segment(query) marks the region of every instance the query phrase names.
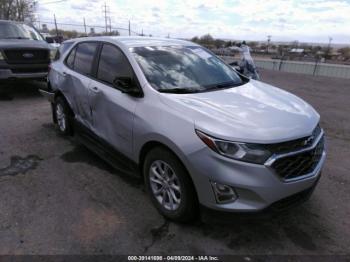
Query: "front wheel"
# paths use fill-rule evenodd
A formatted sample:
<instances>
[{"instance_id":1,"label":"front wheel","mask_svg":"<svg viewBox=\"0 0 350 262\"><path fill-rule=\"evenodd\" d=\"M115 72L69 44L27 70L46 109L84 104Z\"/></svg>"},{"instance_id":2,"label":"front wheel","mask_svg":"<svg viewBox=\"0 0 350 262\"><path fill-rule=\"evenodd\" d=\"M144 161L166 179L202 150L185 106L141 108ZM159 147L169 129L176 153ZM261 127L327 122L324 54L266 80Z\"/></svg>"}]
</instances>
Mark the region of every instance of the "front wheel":
<instances>
[{"instance_id":1,"label":"front wheel","mask_svg":"<svg viewBox=\"0 0 350 262\"><path fill-rule=\"evenodd\" d=\"M145 182L147 190L154 204L160 213L170 219L179 222L188 222L194 219L198 213L198 203L196 193L192 182L183 165L173 153L161 146L150 151L147 155L144 164L143 171L145 178Z\"/></svg>"}]
</instances>

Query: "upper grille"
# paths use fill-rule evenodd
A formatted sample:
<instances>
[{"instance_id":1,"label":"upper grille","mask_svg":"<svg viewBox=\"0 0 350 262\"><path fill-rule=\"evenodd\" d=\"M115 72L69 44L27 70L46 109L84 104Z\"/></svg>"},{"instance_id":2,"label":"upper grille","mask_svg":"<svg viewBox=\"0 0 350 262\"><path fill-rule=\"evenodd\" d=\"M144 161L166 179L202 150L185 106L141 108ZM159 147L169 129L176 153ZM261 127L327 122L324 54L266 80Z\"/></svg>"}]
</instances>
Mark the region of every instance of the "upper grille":
<instances>
[{"instance_id":1,"label":"upper grille","mask_svg":"<svg viewBox=\"0 0 350 262\"><path fill-rule=\"evenodd\" d=\"M5 55L6 57L6 61L10 64L23 64L44 63L49 63L49 50L41 49L10 49L8 50L4 50Z\"/></svg>"},{"instance_id":2,"label":"upper grille","mask_svg":"<svg viewBox=\"0 0 350 262\"><path fill-rule=\"evenodd\" d=\"M317 126L313 131L312 135L311 136L298 139L290 141L278 143L274 144L266 145L266 148L271 152L275 154L280 154L295 151L306 148L311 146L316 138L320 135L321 131L321 128L318 124Z\"/></svg>"},{"instance_id":3,"label":"upper grille","mask_svg":"<svg viewBox=\"0 0 350 262\"><path fill-rule=\"evenodd\" d=\"M322 137L314 149L298 154L278 159L272 164L272 167L279 176L286 180L295 178L311 173L315 169L321 158L324 148L324 137Z\"/></svg>"}]
</instances>

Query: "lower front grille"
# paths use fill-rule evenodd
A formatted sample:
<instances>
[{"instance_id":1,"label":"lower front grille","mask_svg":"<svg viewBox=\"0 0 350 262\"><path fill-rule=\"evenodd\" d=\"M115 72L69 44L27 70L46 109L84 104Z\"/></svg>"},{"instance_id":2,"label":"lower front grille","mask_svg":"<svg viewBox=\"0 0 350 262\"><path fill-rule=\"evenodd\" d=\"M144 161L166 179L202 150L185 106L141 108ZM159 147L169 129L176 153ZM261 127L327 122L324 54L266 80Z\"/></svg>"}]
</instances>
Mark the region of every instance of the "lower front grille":
<instances>
[{"instance_id":1,"label":"lower front grille","mask_svg":"<svg viewBox=\"0 0 350 262\"><path fill-rule=\"evenodd\" d=\"M276 160L272 165L272 167L278 175L282 178L286 180L297 178L308 174L314 171L316 167L321 159L324 148L324 137L322 137L315 148L305 152L298 154L281 158Z\"/></svg>"},{"instance_id":2,"label":"lower front grille","mask_svg":"<svg viewBox=\"0 0 350 262\"><path fill-rule=\"evenodd\" d=\"M41 68L21 68L11 69L12 73L18 74L25 73L47 73L48 71L48 67L43 67Z\"/></svg>"},{"instance_id":3,"label":"lower front grille","mask_svg":"<svg viewBox=\"0 0 350 262\"><path fill-rule=\"evenodd\" d=\"M312 194L317 183L320 177L319 177L315 183L312 187L300 192L295 194L291 196L289 196L274 203L265 210L282 211L298 205L301 204L309 199Z\"/></svg>"}]
</instances>

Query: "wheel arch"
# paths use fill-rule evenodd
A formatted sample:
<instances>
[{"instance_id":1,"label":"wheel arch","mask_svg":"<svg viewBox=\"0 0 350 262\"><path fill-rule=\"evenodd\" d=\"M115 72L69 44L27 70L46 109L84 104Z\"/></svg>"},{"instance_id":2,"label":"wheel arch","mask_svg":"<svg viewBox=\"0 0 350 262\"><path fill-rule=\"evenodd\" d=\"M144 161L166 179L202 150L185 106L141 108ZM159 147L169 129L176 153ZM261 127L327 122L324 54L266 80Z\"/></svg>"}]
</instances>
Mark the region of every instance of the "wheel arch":
<instances>
[{"instance_id":1,"label":"wheel arch","mask_svg":"<svg viewBox=\"0 0 350 262\"><path fill-rule=\"evenodd\" d=\"M157 147L161 147L171 152L180 162L184 168L190 180L195 191L195 194L198 201L198 193L192 177L186 165L186 161L184 156L180 153L178 153L170 148L166 143L155 140L153 140L146 142L141 148L141 149L139 153L138 164L140 173L143 178L144 176L143 171L143 167L146 156L148 152Z\"/></svg>"},{"instance_id":2,"label":"wheel arch","mask_svg":"<svg viewBox=\"0 0 350 262\"><path fill-rule=\"evenodd\" d=\"M72 118L75 115L73 109L72 111L72 107L69 101L63 93L64 92L59 91L61 90L57 90L53 93L55 94L54 97L54 104L59 97L63 98L66 102L69 108L69 110L71 114Z\"/></svg>"}]
</instances>

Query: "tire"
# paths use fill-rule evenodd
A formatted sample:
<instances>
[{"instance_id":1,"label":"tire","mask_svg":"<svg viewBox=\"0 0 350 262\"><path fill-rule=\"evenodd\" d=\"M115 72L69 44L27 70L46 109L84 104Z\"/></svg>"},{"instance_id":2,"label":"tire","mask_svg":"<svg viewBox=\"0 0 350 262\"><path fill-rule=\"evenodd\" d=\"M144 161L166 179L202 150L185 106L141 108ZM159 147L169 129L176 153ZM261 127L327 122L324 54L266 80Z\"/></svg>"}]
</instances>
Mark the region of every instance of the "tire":
<instances>
[{"instance_id":1,"label":"tire","mask_svg":"<svg viewBox=\"0 0 350 262\"><path fill-rule=\"evenodd\" d=\"M171 220L178 222L189 222L194 220L198 214L198 202L196 192L192 182L185 168L178 158L171 152L165 148L161 147L158 147L151 150L146 156L143 167L143 172L145 181L146 189L153 203L162 215ZM158 177L162 173L162 178Z\"/></svg>"},{"instance_id":2,"label":"tire","mask_svg":"<svg viewBox=\"0 0 350 262\"><path fill-rule=\"evenodd\" d=\"M57 126L60 133L61 134L65 136L71 135L72 133L71 115L71 111L69 106L65 99L63 97L59 96L56 100L53 107L54 111L54 114Z\"/></svg>"}]
</instances>

